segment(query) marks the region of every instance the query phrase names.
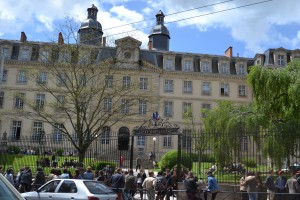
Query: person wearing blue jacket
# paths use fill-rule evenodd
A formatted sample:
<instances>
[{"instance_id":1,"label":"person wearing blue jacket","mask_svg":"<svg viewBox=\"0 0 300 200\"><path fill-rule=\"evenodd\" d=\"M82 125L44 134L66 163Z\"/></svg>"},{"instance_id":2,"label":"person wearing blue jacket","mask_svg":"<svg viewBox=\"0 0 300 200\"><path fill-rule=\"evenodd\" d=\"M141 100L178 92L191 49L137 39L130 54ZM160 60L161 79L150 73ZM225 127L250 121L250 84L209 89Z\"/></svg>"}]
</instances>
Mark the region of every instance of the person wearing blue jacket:
<instances>
[{"instance_id":1,"label":"person wearing blue jacket","mask_svg":"<svg viewBox=\"0 0 300 200\"><path fill-rule=\"evenodd\" d=\"M219 189L218 184L216 179L213 175L211 171L209 171L206 173L207 177L207 184L208 184L205 190L204 191L204 200L207 200L208 193L211 193L211 200L215 200Z\"/></svg>"}]
</instances>

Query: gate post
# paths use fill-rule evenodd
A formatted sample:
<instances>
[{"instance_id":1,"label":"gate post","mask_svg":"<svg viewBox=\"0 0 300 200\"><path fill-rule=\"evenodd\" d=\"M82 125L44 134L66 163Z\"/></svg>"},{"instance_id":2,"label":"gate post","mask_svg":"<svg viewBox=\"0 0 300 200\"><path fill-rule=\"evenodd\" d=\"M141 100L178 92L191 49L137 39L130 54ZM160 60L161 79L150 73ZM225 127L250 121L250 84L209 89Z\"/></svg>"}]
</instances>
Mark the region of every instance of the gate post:
<instances>
[{"instance_id":1,"label":"gate post","mask_svg":"<svg viewBox=\"0 0 300 200\"><path fill-rule=\"evenodd\" d=\"M133 169L133 159L134 145L134 135L132 135L131 138L131 142L130 157L130 169Z\"/></svg>"}]
</instances>

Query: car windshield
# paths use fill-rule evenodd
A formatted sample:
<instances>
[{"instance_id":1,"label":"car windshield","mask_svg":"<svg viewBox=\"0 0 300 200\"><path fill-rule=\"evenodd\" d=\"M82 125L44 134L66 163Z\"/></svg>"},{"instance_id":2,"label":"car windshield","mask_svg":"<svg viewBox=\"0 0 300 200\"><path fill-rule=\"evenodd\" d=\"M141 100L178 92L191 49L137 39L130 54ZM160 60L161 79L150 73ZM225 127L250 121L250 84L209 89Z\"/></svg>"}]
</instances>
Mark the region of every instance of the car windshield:
<instances>
[{"instance_id":1,"label":"car windshield","mask_svg":"<svg viewBox=\"0 0 300 200\"><path fill-rule=\"evenodd\" d=\"M0 199L3 200L11 200L16 199L18 200L19 198L15 195L11 189L4 184L5 183L0 180Z\"/></svg>"},{"instance_id":2,"label":"car windshield","mask_svg":"<svg viewBox=\"0 0 300 200\"><path fill-rule=\"evenodd\" d=\"M90 193L95 194L113 194L114 192L110 189L104 185L99 182L95 181L84 181L84 183L89 191Z\"/></svg>"}]
</instances>

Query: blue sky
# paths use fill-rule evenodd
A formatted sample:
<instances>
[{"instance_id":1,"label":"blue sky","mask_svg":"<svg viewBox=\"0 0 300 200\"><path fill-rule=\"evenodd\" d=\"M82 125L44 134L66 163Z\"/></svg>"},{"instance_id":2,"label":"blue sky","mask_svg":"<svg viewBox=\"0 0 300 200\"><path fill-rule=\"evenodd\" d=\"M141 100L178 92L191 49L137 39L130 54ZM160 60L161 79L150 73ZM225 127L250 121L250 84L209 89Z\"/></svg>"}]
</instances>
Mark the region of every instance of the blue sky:
<instances>
[{"instance_id":1,"label":"blue sky","mask_svg":"<svg viewBox=\"0 0 300 200\"><path fill-rule=\"evenodd\" d=\"M51 41L52 37L56 40L59 30L59 25L63 25L67 16L75 19L78 24L88 17L86 9L93 3L98 7L98 21L102 24L103 32L109 42L121 37L132 36L142 42L142 48L147 48L148 36L150 29L155 23L155 16L160 9L166 14L165 21L171 35L170 46L170 51L223 55L225 50L232 45L234 57L238 54L243 57L254 57L256 53L262 53L269 48L275 48L282 47L288 49L300 49L300 5L299 0L181 0L68 0L0 0L0 39L8 39L19 40L20 32L24 31L29 41ZM116 28L112 28L123 25L133 23L132 24ZM137 24L133 22L143 21Z\"/></svg>"}]
</instances>

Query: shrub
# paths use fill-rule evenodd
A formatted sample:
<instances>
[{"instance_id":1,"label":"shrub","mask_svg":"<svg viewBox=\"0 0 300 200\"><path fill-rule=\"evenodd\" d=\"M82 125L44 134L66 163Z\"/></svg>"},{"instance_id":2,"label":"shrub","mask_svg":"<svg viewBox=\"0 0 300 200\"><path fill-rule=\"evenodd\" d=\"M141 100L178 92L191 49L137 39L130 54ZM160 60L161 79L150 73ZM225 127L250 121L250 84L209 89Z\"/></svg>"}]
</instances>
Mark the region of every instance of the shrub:
<instances>
[{"instance_id":1,"label":"shrub","mask_svg":"<svg viewBox=\"0 0 300 200\"><path fill-rule=\"evenodd\" d=\"M255 160L251 159L243 159L243 164L247 167L253 168L257 167L257 164Z\"/></svg>"},{"instance_id":2,"label":"shrub","mask_svg":"<svg viewBox=\"0 0 300 200\"><path fill-rule=\"evenodd\" d=\"M163 155L159 163L159 166L163 171L168 168L168 169L172 169L177 163L177 156L178 152L175 150L167 152ZM183 166L191 170L192 164L192 163L188 154L183 152L181 154L181 163L185 165Z\"/></svg>"},{"instance_id":3,"label":"shrub","mask_svg":"<svg viewBox=\"0 0 300 200\"><path fill-rule=\"evenodd\" d=\"M105 170L105 167L108 165L110 165L112 172L112 174L115 170L116 166L114 162L102 161L97 161L96 163L95 161L91 167L95 170L99 171L100 170Z\"/></svg>"},{"instance_id":4,"label":"shrub","mask_svg":"<svg viewBox=\"0 0 300 200\"><path fill-rule=\"evenodd\" d=\"M202 154L200 157L200 161L202 162L215 163L216 161L216 159L214 158L215 157L207 154ZM199 155L194 153L190 156L192 157L192 161L194 162L198 162L199 160Z\"/></svg>"},{"instance_id":5,"label":"shrub","mask_svg":"<svg viewBox=\"0 0 300 200\"><path fill-rule=\"evenodd\" d=\"M9 146L7 150L9 153L14 154L19 154L20 152L20 147L16 146Z\"/></svg>"},{"instance_id":6,"label":"shrub","mask_svg":"<svg viewBox=\"0 0 300 200\"><path fill-rule=\"evenodd\" d=\"M62 148L56 150L56 155L61 156L63 155L64 151Z\"/></svg>"}]
</instances>

